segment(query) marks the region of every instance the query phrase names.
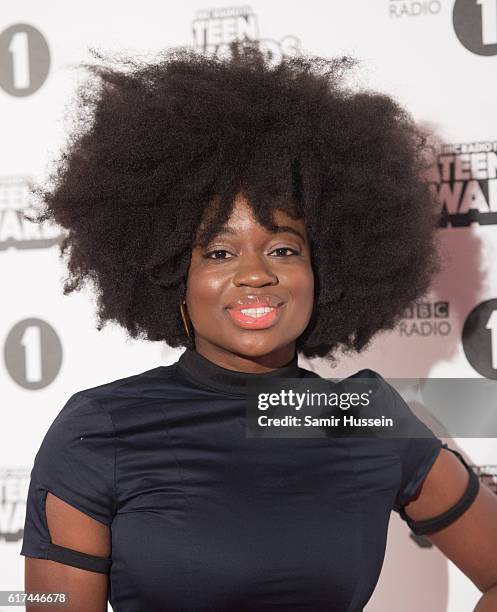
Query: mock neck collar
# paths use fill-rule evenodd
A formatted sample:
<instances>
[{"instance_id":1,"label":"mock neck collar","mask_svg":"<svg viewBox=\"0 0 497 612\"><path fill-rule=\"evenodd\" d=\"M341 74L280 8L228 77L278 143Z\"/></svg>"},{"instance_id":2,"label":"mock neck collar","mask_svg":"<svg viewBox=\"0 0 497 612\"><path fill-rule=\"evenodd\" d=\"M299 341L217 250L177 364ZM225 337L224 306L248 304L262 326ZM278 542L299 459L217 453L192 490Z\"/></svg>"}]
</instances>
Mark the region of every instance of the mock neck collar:
<instances>
[{"instance_id":1,"label":"mock neck collar","mask_svg":"<svg viewBox=\"0 0 497 612\"><path fill-rule=\"evenodd\" d=\"M246 373L228 369L220 366L211 361L193 349L187 348L177 361L177 368L179 372L197 385L208 389L233 394L243 394L247 380L265 380L275 378L302 378L307 371L299 367L297 351L291 361L284 366L265 373Z\"/></svg>"}]
</instances>

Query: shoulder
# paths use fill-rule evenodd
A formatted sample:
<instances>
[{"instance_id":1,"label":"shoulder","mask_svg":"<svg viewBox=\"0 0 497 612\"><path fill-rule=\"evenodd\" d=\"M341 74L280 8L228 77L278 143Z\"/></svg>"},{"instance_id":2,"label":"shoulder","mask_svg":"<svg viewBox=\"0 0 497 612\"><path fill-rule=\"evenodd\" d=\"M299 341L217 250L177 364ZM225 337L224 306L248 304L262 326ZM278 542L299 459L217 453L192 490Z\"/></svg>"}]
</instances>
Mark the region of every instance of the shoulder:
<instances>
[{"instance_id":1,"label":"shoulder","mask_svg":"<svg viewBox=\"0 0 497 612\"><path fill-rule=\"evenodd\" d=\"M76 419L93 416L101 422L112 419L114 411L119 408L155 397L165 398L175 385L175 364L165 366L160 366L141 372L113 380L91 387L80 389L70 396L57 416L53 424L61 427L63 423Z\"/></svg>"},{"instance_id":2,"label":"shoulder","mask_svg":"<svg viewBox=\"0 0 497 612\"><path fill-rule=\"evenodd\" d=\"M36 506L44 502L47 492L52 492L55 496L103 523L109 524L113 515L116 502L115 483L116 461L116 440L115 429L109 413L96 398L86 395L85 391L78 391L70 397L52 422L44 436L34 459L30 482L32 501Z\"/></svg>"},{"instance_id":3,"label":"shoulder","mask_svg":"<svg viewBox=\"0 0 497 612\"><path fill-rule=\"evenodd\" d=\"M121 378L116 379L91 387L79 390L75 395L80 395L88 399L97 401L116 396L138 395L144 391L167 385L171 382L174 375L176 363L168 366L160 366Z\"/></svg>"},{"instance_id":4,"label":"shoulder","mask_svg":"<svg viewBox=\"0 0 497 612\"><path fill-rule=\"evenodd\" d=\"M171 373L171 367L160 366L149 370L76 391L67 399L47 430L40 450L44 456L57 454L63 448L65 452L80 447L77 442L84 439L87 447L115 436L113 413L115 406L126 405L125 398L131 398L134 402L138 397L142 402L158 384L166 385Z\"/></svg>"},{"instance_id":5,"label":"shoulder","mask_svg":"<svg viewBox=\"0 0 497 612\"><path fill-rule=\"evenodd\" d=\"M113 451L115 432L111 417L107 411L96 398L86 395L84 390L71 395L47 429L35 458L35 465L40 469L47 469L58 464L58 470L62 469L62 462L71 457L85 457L89 453L97 451L97 454L111 456Z\"/></svg>"}]
</instances>

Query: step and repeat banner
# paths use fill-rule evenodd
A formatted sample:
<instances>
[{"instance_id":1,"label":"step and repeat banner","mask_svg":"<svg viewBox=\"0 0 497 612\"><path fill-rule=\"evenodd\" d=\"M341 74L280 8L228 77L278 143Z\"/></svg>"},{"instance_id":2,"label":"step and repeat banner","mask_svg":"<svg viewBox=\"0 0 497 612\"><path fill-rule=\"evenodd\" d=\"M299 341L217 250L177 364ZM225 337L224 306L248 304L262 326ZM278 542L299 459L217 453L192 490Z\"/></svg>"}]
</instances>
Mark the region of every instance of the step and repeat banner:
<instances>
[{"instance_id":1,"label":"step and repeat banner","mask_svg":"<svg viewBox=\"0 0 497 612\"><path fill-rule=\"evenodd\" d=\"M204 4L187 0L179 3L121 0L75 2L21 0L3 4L0 13L0 118L2 139L0 173L0 356L0 590L23 590L24 557L20 556L28 482L33 459L45 432L72 393L178 360L181 351L161 343L131 342L117 326L96 331L95 300L89 289L63 297L61 285L66 272L59 257L60 227L34 225L23 218L32 206L28 187L46 178L71 126L71 101L85 73L77 64L92 60L89 50L122 51L150 60L164 48L189 45L220 53L232 39L244 37L256 40L272 60L304 52L328 57L347 54L361 59L356 85L386 92L398 99L418 121L436 134L439 161L427 178L443 205L439 233L444 265L426 298L405 314L396 329L379 335L364 354L342 358L333 370L324 361L300 359L300 365L329 377L343 377L368 366L389 378L497 378L497 131L495 74L497 67L497 0L347 0L291 2L261 0L245 4ZM370 612L469 612L481 595L474 585L425 538L415 537L395 513L391 515L388 544L380 580L366 610ZM449 445L461 451L486 483L496 491L497 442L494 438L453 438Z\"/></svg>"}]
</instances>

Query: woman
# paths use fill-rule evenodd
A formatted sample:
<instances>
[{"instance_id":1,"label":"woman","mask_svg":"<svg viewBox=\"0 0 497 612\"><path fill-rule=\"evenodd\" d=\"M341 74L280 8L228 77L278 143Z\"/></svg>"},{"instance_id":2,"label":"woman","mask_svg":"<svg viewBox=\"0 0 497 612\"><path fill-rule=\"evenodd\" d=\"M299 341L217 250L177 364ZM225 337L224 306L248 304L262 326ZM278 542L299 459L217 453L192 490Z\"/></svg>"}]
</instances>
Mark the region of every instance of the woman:
<instances>
[{"instance_id":1,"label":"woman","mask_svg":"<svg viewBox=\"0 0 497 612\"><path fill-rule=\"evenodd\" d=\"M392 328L406 307L426 291L438 266L434 237L436 225L435 201L420 176L427 162L425 139L405 111L387 95L347 90L342 79L352 59L297 58L271 67L252 45L234 44L229 58L209 58L186 50L170 52L154 65L141 65L130 60L126 69L92 65L96 80L87 82L78 96L83 114L50 188L38 190L47 208L36 221L54 220L69 231L60 249L70 252L65 294L91 279L98 293L99 330L108 320L117 322L133 337L187 347L177 362L73 394L51 425L36 456L30 483L22 554L26 556L26 591L69 592L71 611L105 611L107 598L116 611L213 610L362 610L374 590L382 566L389 516L393 508L419 533L430 533L431 540L485 592L476 610L483 612L496 606L497 500L457 455L430 432L423 438L376 441L370 438L280 439L246 437L244 426L246 381L320 378L298 365L298 354L333 359L337 349L360 352L380 329ZM363 370L356 375L375 379L403 418L419 424L399 395L375 371Z\"/></svg>"}]
</instances>

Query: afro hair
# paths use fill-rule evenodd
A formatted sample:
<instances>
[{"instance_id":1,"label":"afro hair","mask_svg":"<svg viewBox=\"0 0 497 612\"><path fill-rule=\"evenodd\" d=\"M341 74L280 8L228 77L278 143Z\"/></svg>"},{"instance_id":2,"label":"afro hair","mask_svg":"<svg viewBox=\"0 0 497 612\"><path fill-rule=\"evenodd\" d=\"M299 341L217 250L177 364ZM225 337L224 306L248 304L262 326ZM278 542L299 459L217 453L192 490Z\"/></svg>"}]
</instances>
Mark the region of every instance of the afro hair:
<instances>
[{"instance_id":1,"label":"afro hair","mask_svg":"<svg viewBox=\"0 0 497 612\"><path fill-rule=\"evenodd\" d=\"M151 63L124 56L111 59L93 50L97 63L84 65L89 74L77 91L74 127L46 182L33 188L44 207L32 222L53 221L67 230L60 245L60 257L67 255L68 276L64 281L64 295L80 289L86 281L92 281L97 297L97 329L114 320L133 338L165 342L172 347L194 347L183 327L178 305L184 295L192 247L197 244L206 245L228 218L237 192L244 192L259 222L269 229L276 208L305 220L310 241L315 282L314 310L308 326L296 341L296 350L307 357L326 357L333 363L335 350L361 352L379 330L393 329L407 307L424 295L440 266L435 237L438 221L436 197L422 177L433 160L427 136L402 106L387 94L367 90L353 91L344 80L358 61L348 56L328 59L306 55L284 58L277 65L266 60L255 44L233 43L227 57L211 56L186 48L168 49ZM218 203L200 237L197 233L204 213L213 201Z\"/></svg>"}]
</instances>

